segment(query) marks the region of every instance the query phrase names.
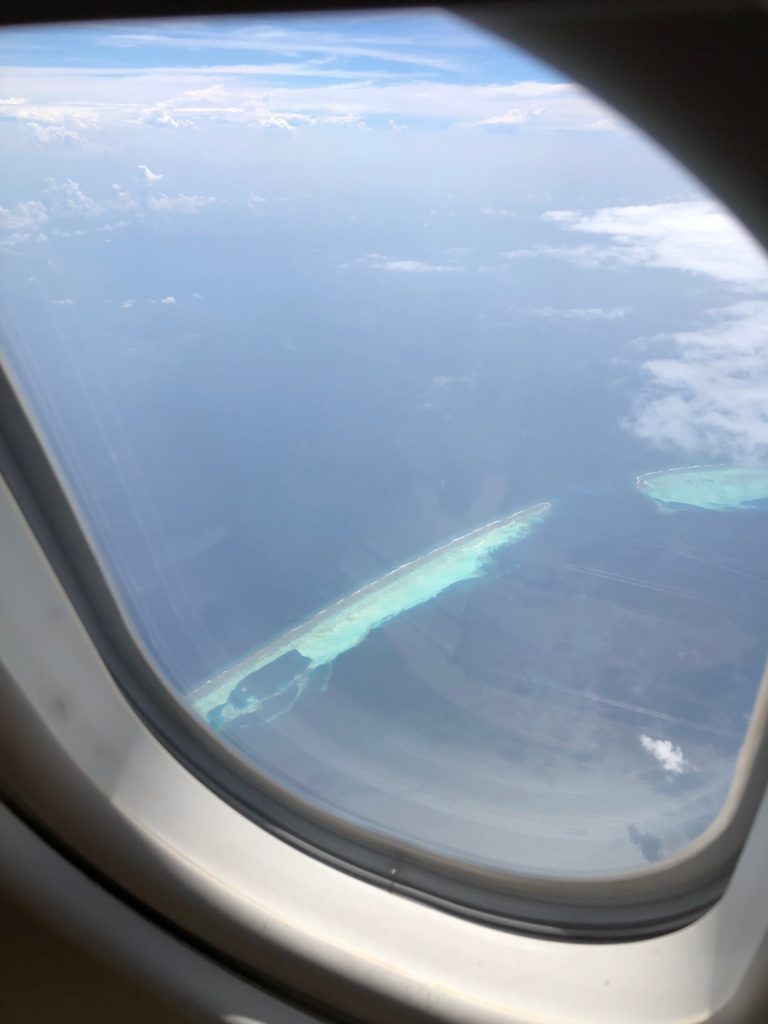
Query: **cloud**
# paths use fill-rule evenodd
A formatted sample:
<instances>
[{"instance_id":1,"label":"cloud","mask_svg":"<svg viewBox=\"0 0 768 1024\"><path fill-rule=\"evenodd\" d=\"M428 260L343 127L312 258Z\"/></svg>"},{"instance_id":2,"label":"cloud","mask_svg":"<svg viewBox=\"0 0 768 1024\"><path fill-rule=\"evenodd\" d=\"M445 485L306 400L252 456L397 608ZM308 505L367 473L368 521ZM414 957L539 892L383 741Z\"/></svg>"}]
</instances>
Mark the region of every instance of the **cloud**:
<instances>
[{"instance_id":1,"label":"cloud","mask_svg":"<svg viewBox=\"0 0 768 1024\"><path fill-rule=\"evenodd\" d=\"M160 300L160 304L176 304L176 299L172 296L166 296Z\"/></svg>"},{"instance_id":2,"label":"cloud","mask_svg":"<svg viewBox=\"0 0 768 1024\"><path fill-rule=\"evenodd\" d=\"M44 203L36 200L18 203L12 208L5 208L0 205L0 228L12 231L23 231L36 228L49 219L48 211Z\"/></svg>"},{"instance_id":3,"label":"cloud","mask_svg":"<svg viewBox=\"0 0 768 1024\"><path fill-rule=\"evenodd\" d=\"M9 208L0 206L0 232L6 233L0 242L5 250L29 241L45 241L47 237L36 229L50 221L49 234L61 238L76 237L94 233L111 233L127 227L148 210L166 213L191 214L216 202L214 197L178 194L175 198L164 194L145 194L140 198L133 195L117 183L113 183L105 198L94 199L85 192L79 183L70 178L60 182L48 177L43 186L43 198L19 203ZM123 218L104 223L107 216L121 213ZM125 219L127 214L133 215L132 219Z\"/></svg>"},{"instance_id":4,"label":"cloud","mask_svg":"<svg viewBox=\"0 0 768 1024\"><path fill-rule=\"evenodd\" d=\"M196 213L200 209L215 203L216 199L212 197L179 194L173 197L161 193L157 196L151 196L148 201L149 208L159 212L190 214Z\"/></svg>"},{"instance_id":5,"label":"cloud","mask_svg":"<svg viewBox=\"0 0 768 1024\"><path fill-rule=\"evenodd\" d=\"M28 127L35 139L41 143L48 144L56 142L69 143L80 143L82 138L79 132L73 130L60 125L48 125L40 124L34 121L29 121Z\"/></svg>"},{"instance_id":6,"label":"cloud","mask_svg":"<svg viewBox=\"0 0 768 1024\"><path fill-rule=\"evenodd\" d=\"M121 304L120 308L124 309L128 309L132 308L135 304L135 300L129 298L124 300Z\"/></svg>"},{"instance_id":7,"label":"cloud","mask_svg":"<svg viewBox=\"0 0 768 1024\"><path fill-rule=\"evenodd\" d=\"M518 108L513 108L501 114L493 115L478 121L469 122L468 127L495 126L518 126L526 123L530 118L540 116L545 112L545 108L541 107L529 107L523 110Z\"/></svg>"},{"instance_id":8,"label":"cloud","mask_svg":"<svg viewBox=\"0 0 768 1024\"><path fill-rule=\"evenodd\" d=\"M71 306L75 303L72 298L66 298L62 299L53 299L53 305L64 306Z\"/></svg>"},{"instance_id":9,"label":"cloud","mask_svg":"<svg viewBox=\"0 0 768 1024\"><path fill-rule=\"evenodd\" d=\"M200 300L204 299L202 294L197 292L193 292L192 295L193 299Z\"/></svg>"},{"instance_id":10,"label":"cloud","mask_svg":"<svg viewBox=\"0 0 768 1024\"><path fill-rule=\"evenodd\" d=\"M615 253L608 248L592 244L585 244L576 246L543 244L533 247L504 251L500 253L501 258L508 260L539 258L543 257L565 261L586 269L595 269L601 267L615 267L619 265Z\"/></svg>"},{"instance_id":11,"label":"cloud","mask_svg":"<svg viewBox=\"0 0 768 1024\"><path fill-rule=\"evenodd\" d=\"M334 32L328 28L312 29L298 24L289 28L270 24L263 27L257 25L234 32L215 34L202 32L193 27L170 27L164 32L140 32L120 31L103 36L103 42L108 45L124 47L141 47L158 46L164 49L217 50L286 54L317 54L324 58L332 54L337 58L353 58L443 70L450 70L456 65L452 59L430 51L423 45L414 45L410 38L377 37L365 32L358 36L348 32Z\"/></svg>"},{"instance_id":12,"label":"cloud","mask_svg":"<svg viewBox=\"0 0 768 1024\"><path fill-rule=\"evenodd\" d=\"M506 209L489 206L482 206L479 211L483 216L502 217L514 218L518 215L513 211Z\"/></svg>"},{"instance_id":13,"label":"cloud","mask_svg":"<svg viewBox=\"0 0 768 1024\"><path fill-rule=\"evenodd\" d=\"M392 272L416 274L431 273L439 273L455 271L456 267L414 260L387 260L377 265L382 269L386 271Z\"/></svg>"},{"instance_id":14,"label":"cloud","mask_svg":"<svg viewBox=\"0 0 768 1024\"><path fill-rule=\"evenodd\" d=\"M735 461L750 461L768 458L768 301L753 299L710 311L703 322L691 329L657 336L652 341L671 345L671 355L646 361L642 367L647 383L626 426L638 436L660 448L673 448L710 458L716 455Z\"/></svg>"},{"instance_id":15,"label":"cloud","mask_svg":"<svg viewBox=\"0 0 768 1024\"><path fill-rule=\"evenodd\" d=\"M147 165L139 165L138 169L143 172L144 181L150 185L162 179L163 175L159 173L155 173L150 170Z\"/></svg>"},{"instance_id":16,"label":"cloud","mask_svg":"<svg viewBox=\"0 0 768 1024\"><path fill-rule=\"evenodd\" d=\"M625 124L619 116L614 114L606 117L600 118L592 122L586 124L582 126L584 130L593 131L613 131Z\"/></svg>"},{"instance_id":17,"label":"cloud","mask_svg":"<svg viewBox=\"0 0 768 1024\"><path fill-rule=\"evenodd\" d=\"M498 125L527 131L606 130L616 123L614 113L577 84L566 82L527 81L504 84L467 83L427 74L421 78L383 73L366 66L357 71L333 67L337 53L331 47L325 64L152 66L118 67L15 66L4 69L5 80L28 101L2 109L3 118L61 126L70 130L97 131L141 124L172 128L197 127L215 120L290 131L326 125L370 126L371 117L387 132L404 121L413 126L421 120L470 127ZM305 84L301 76L319 79Z\"/></svg>"},{"instance_id":18,"label":"cloud","mask_svg":"<svg viewBox=\"0 0 768 1024\"><path fill-rule=\"evenodd\" d=\"M365 266L392 273L417 274L453 272L460 268L451 266L419 260L409 259L390 259L378 253L370 253L360 259L344 265L345 267Z\"/></svg>"},{"instance_id":19,"label":"cloud","mask_svg":"<svg viewBox=\"0 0 768 1024\"><path fill-rule=\"evenodd\" d=\"M267 203L267 199L265 197L251 193L247 200L247 206L255 212L263 207L263 205Z\"/></svg>"},{"instance_id":20,"label":"cloud","mask_svg":"<svg viewBox=\"0 0 768 1024\"><path fill-rule=\"evenodd\" d=\"M602 320L612 321L624 318L631 310L627 307L595 307L562 309L551 307L528 307L526 311L529 316L551 319L572 319L589 321Z\"/></svg>"},{"instance_id":21,"label":"cloud","mask_svg":"<svg viewBox=\"0 0 768 1024\"><path fill-rule=\"evenodd\" d=\"M117 211L139 210L141 206L140 202L128 192L125 190L119 190L114 195L111 201L106 204L109 209Z\"/></svg>"},{"instance_id":22,"label":"cloud","mask_svg":"<svg viewBox=\"0 0 768 1024\"><path fill-rule=\"evenodd\" d=\"M189 118L177 117L173 111L174 100L170 100L157 104L142 112L142 120L148 124L163 128L196 128L195 121ZM148 179L151 183L162 178L162 174L152 179Z\"/></svg>"},{"instance_id":23,"label":"cloud","mask_svg":"<svg viewBox=\"0 0 768 1024\"><path fill-rule=\"evenodd\" d=\"M44 193L49 211L53 214L63 217L92 217L102 214L108 206L98 202L86 195L79 184L72 179L68 179L60 184L51 178L47 178L45 184Z\"/></svg>"},{"instance_id":24,"label":"cloud","mask_svg":"<svg viewBox=\"0 0 768 1024\"><path fill-rule=\"evenodd\" d=\"M638 738L642 746L661 766L668 775L680 775L685 773L690 767L688 762L679 746L674 746L670 740L654 739L642 733Z\"/></svg>"},{"instance_id":25,"label":"cloud","mask_svg":"<svg viewBox=\"0 0 768 1024\"><path fill-rule=\"evenodd\" d=\"M553 210L544 214L543 219L574 233L603 236L608 240L604 245L579 246L573 249L547 246L537 248L536 253L571 260L582 265L625 265L675 269L740 287L768 287L768 262L765 254L745 228L723 207L711 200L698 199L673 203L602 208L590 214L569 210Z\"/></svg>"}]
</instances>

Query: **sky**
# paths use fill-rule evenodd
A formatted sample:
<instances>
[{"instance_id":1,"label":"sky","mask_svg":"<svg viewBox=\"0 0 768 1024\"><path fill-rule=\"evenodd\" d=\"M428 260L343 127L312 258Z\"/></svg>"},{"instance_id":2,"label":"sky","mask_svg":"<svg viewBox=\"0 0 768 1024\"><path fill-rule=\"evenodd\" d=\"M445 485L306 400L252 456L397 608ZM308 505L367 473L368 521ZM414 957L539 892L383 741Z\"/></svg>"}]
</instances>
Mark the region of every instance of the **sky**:
<instances>
[{"instance_id":1,"label":"sky","mask_svg":"<svg viewBox=\"0 0 768 1024\"><path fill-rule=\"evenodd\" d=\"M646 361L644 399L630 415L642 436L690 451L705 446L724 456L759 458L768 442L764 419L766 385L761 326L765 317L764 257L720 207L610 110L553 70L445 14L418 12L317 18L165 22L5 31L0 128L5 153L0 218L3 251L22 257L55 260L68 238L98 236L103 249L138 224L172 231L182 221L251 218L254 225L281 217L316 219L318 203L335 205L340 256L351 276L443 275L444 285L469 275L553 275L555 262L577 269L611 270L619 294L626 272L636 267L675 270L679 289L712 291L711 309L700 303L695 320L659 326L668 356ZM625 321L638 312L622 301L608 302L603 286L598 300L559 304L532 298L525 311L532 318ZM354 222L365 189L378 207L402 198L403 216L421 219L420 231L375 233ZM203 291L174 296L172 272L154 295L102 295L137 318L142 302L186 304ZM51 293L50 302L75 304L79 296ZM64 288L63 275L40 286Z\"/></svg>"},{"instance_id":2,"label":"sky","mask_svg":"<svg viewBox=\"0 0 768 1024\"><path fill-rule=\"evenodd\" d=\"M21 382L101 556L155 663L182 694L370 579L485 522L543 500L553 501L552 524L500 559L499 578L459 587L375 634L339 661L329 688L285 714L262 754L279 773L289 750L317 742L316 716L338 747L366 721L379 730L380 783L402 742L429 792L449 778L473 805L485 776L503 801L509 742L482 729L515 728L524 707L532 734L529 784L552 767L555 733L565 737L562 772L587 764L583 796L587 808L607 777L627 777L639 805L667 807L619 820L629 791L614 790L616 834L584 836L581 866L603 848L618 863L654 859L692 838L723 795L761 670L758 577L768 572L760 513L743 512L738 539L725 519L662 515L631 491L637 474L701 463L761 464L768 456L768 276L765 255L734 217L677 163L624 119L556 70L444 12L130 22L5 30L0 38L0 307L5 355ZM372 796L337 780L336 798L351 816L365 815ZM527 682L498 681L515 635ZM426 811L394 805L387 828L416 827ZM478 765L487 746L497 759L476 777L458 774L459 750ZM448 817L430 825L448 849L462 843ZM295 785L313 793L318 746ZM669 604L673 589L681 601L698 594L697 614ZM421 649L415 635L439 638L440 655ZM578 736L574 707L594 709ZM475 723L457 737L457 707ZM542 862L541 835L525 856ZM485 855L499 837L490 823Z\"/></svg>"}]
</instances>

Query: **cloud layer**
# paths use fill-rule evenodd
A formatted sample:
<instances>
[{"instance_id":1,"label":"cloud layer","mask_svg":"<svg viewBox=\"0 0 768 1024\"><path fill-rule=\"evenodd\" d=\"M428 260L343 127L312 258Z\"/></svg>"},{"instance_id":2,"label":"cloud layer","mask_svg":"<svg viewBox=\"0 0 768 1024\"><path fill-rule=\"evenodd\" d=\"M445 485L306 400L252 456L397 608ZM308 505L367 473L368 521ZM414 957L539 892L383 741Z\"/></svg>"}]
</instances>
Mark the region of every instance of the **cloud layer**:
<instances>
[{"instance_id":1,"label":"cloud layer","mask_svg":"<svg viewBox=\"0 0 768 1024\"><path fill-rule=\"evenodd\" d=\"M754 300L710 310L707 319L692 329L661 336L658 340L668 343L672 350L668 357L648 360L643 366L648 384L630 424L637 435L659 447L676 448L692 455L704 452L737 461L752 461L768 458L768 301Z\"/></svg>"},{"instance_id":2,"label":"cloud layer","mask_svg":"<svg viewBox=\"0 0 768 1024\"><path fill-rule=\"evenodd\" d=\"M706 198L682 202L605 208L586 215L576 211L558 210L546 212L543 219L560 225L568 231L607 238L607 245L586 251L603 264L627 265L674 269L708 277L732 285L767 288L768 282L765 254L741 224L720 205ZM576 262L586 254L582 251L573 255ZM565 247L562 254L566 259L569 251Z\"/></svg>"},{"instance_id":3,"label":"cloud layer","mask_svg":"<svg viewBox=\"0 0 768 1024\"><path fill-rule=\"evenodd\" d=\"M412 124L440 122L478 130L511 131L616 131L620 126L616 115L574 82L551 82L549 73L530 58L446 16L431 11L421 32L398 36L361 33L348 24L343 31L325 22L269 26L168 23L161 34L154 26L106 27L88 36L87 59L44 63L45 36L37 36L35 60L25 65L22 59L4 69L4 83L9 95L0 105L0 118L21 123L38 144L84 144L103 130L146 126L168 130L191 130L215 121L288 131L326 126L375 127L394 132ZM477 81L477 68L489 67L487 81ZM60 59L61 46L50 45L51 56ZM144 165L148 183L159 179ZM48 30L55 45L57 30Z\"/></svg>"},{"instance_id":4,"label":"cloud layer","mask_svg":"<svg viewBox=\"0 0 768 1024\"><path fill-rule=\"evenodd\" d=\"M596 240L575 245L551 244L505 252L506 259L549 258L570 262L587 269L632 267L671 270L714 283L742 300L710 308L687 330L664 333L643 341L661 353L641 364L644 384L625 425L644 440L662 449L672 449L697 457L747 461L768 458L768 299L768 261L764 252L748 232L727 210L708 198L680 202L603 208L591 213L568 210L551 210L543 219L569 233L589 236ZM622 318L623 309L561 310L546 307L529 309L529 315L557 318Z\"/></svg>"},{"instance_id":5,"label":"cloud layer","mask_svg":"<svg viewBox=\"0 0 768 1024\"><path fill-rule=\"evenodd\" d=\"M97 199L87 194L78 182L70 178L60 181L48 177L42 190L42 199L24 201L8 207L0 206L0 248L8 250L23 244L48 241L48 233L61 238L74 237L91 233L111 232L127 226L138 218L154 215L193 215L217 202L217 197L181 194L173 196L147 189L134 193L118 183L113 183L109 194ZM163 175L150 173L151 179L146 177L147 167L139 165L144 183L155 184Z\"/></svg>"},{"instance_id":6,"label":"cloud layer","mask_svg":"<svg viewBox=\"0 0 768 1024\"><path fill-rule=\"evenodd\" d=\"M546 257L564 260L586 268L613 267L638 267L672 269L715 280L724 284L745 289L768 290L768 265L765 252L735 217L713 200L697 199L682 202L602 208L590 214L572 210L552 210L543 214L544 221L557 225L566 232L598 237L598 241L573 244L545 244L530 248L509 250L501 254L506 259Z\"/></svg>"}]
</instances>

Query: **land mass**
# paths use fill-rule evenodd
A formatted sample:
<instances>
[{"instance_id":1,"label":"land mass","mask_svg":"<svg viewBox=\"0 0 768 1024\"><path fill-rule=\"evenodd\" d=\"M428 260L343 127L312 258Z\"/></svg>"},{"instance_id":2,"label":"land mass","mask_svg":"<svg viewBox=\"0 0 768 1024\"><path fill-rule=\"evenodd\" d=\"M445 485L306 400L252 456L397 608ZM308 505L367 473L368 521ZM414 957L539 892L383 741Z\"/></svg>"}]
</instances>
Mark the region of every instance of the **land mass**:
<instances>
[{"instance_id":1,"label":"land mass","mask_svg":"<svg viewBox=\"0 0 768 1024\"><path fill-rule=\"evenodd\" d=\"M241 661L200 686L187 698L193 708L217 728L242 714L277 703L270 717L284 713L310 684L327 684L329 670L320 671L341 654L357 646L372 630L408 610L430 600L455 583L480 576L495 550L524 539L536 525L544 520L551 510L550 502L540 503L486 524L447 542L373 580L280 635ZM276 689L255 686L251 697L240 686L248 676L255 683L257 673L291 652L297 653L297 674L275 679Z\"/></svg>"},{"instance_id":2,"label":"land mass","mask_svg":"<svg viewBox=\"0 0 768 1024\"><path fill-rule=\"evenodd\" d=\"M753 467L717 465L681 467L645 474L636 478L637 490L667 510L670 506L681 505L713 510L726 510L750 508L768 500L768 467Z\"/></svg>"}]
</instances>

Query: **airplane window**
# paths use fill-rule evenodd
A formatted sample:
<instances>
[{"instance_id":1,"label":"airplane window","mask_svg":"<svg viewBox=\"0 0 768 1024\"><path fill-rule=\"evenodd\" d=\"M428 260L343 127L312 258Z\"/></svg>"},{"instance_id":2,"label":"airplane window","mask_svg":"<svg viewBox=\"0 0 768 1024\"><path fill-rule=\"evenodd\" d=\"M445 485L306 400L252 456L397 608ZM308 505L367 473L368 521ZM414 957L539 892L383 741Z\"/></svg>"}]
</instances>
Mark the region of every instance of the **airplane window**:
<instances>
[{"instance_id":1,"label":"airplane window","mask_svg":"<svg viewBox=\"0 0 768 1024\"><path fill-rule=\"evenodd\" d=\"M5 360L25 394L120 604L167 687L227 745L285 793L379 839L481 868L546 877L597 878L664 863L705 834L725 803L763 669L768 612L768 428L766 421L768 269L763 253L739 223L672 160L621 118L564 76L446 13L425 12L134 22L6 30L0 104L0 261Z\"/></svg>"}]
</instances>

